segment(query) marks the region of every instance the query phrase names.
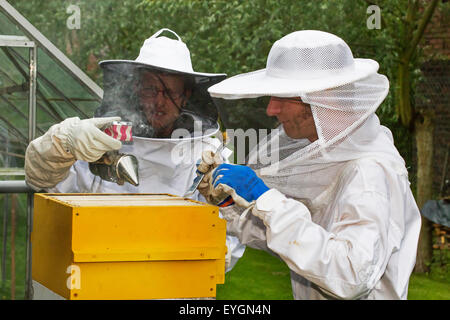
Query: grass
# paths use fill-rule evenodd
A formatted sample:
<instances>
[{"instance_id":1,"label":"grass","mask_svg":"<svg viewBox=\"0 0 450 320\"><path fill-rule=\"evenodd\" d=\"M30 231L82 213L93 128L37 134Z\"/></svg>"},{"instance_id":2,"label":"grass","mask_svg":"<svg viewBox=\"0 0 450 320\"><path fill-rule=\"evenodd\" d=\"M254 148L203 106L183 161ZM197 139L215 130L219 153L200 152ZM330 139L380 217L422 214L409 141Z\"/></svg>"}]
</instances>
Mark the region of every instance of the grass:
<instances>
[{"instance_id":1,"label":"grass","mask_svg":"<svg viewBox=\"0 0 450 320\"><path fill-rule=\"evenodd\" d=\"M410 283L408 295L408 300L450 300L450 282L448 278L441 281L438 279L432 277L428 274L413 274L410 279Z\"/></svg>"},{"instance_id":2,"label":"grass","mask_svg":"<svg viewBox=\"0 0 450 320\"><path fill-rule=\"evenodd\" d=\"M216 298L219 300L293 300L290 280L290 273L288 267L280 260L263 251L257 250L250 248L246 248L244 255L230 272L226 273L225 284L217 286L217 291Z\"/></svg>"},{"instance_id":3,"label":"grass","mask_svg":"<svg viewBox=\"0 0 450 320\"><path fill-rule=\"evenodd\" d=\"M450 250L441 251L435 250L433 260L434 261L431 265L431 271L426 274L421 274L413 273L410 279L410 283L408 295L408 300L450 300L450 269L448 263L450 260Z\"/></svg>"}]
</instances>

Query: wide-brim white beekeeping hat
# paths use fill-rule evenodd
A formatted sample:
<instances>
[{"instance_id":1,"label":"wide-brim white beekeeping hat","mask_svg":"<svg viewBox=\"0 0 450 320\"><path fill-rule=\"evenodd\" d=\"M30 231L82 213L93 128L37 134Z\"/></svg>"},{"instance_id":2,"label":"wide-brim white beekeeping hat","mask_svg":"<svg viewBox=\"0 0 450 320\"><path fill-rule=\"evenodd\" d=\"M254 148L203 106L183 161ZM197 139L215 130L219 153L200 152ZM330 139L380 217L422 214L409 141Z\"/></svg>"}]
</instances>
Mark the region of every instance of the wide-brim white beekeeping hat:
<instances>
[{"instance_id":1,"label":"wide-brim white beekeeping hat","mask_svg":"<svg viewBox=\"0 0 450 320\"><path fill-rule=\"evenodd\" d=\"M290 97L301 96L307 93L333 88L357 81L377 72L379 65L376 61L369 59L354 58L350 48L342 39L335 35L326 32L314 30L303 30L290 33L274 43L267 58L266 68L252 72L234 76L212 86L208 90L212 97L228 99L253 98L264 96Z\"/></svg>"},{"instance_id":2,"label":"wide-brim white beekeeping hat","mask_svg":"<svg viewBox=\"0 0 450 320\"><path fill-rule=\"evenodd\" d=\"M142 66L170 73L177 73L185 75L209 77L223 77L227 74L206 73L193 71L189 48L187 46L175 32L167 28L163 28L144 41L139 54L135 60L105 60L100 62L100 65L112 63L127 63L139 66ZM176 36L177 40L159 35L165 31L170 32Z\"/></svg>"}]
</instances>

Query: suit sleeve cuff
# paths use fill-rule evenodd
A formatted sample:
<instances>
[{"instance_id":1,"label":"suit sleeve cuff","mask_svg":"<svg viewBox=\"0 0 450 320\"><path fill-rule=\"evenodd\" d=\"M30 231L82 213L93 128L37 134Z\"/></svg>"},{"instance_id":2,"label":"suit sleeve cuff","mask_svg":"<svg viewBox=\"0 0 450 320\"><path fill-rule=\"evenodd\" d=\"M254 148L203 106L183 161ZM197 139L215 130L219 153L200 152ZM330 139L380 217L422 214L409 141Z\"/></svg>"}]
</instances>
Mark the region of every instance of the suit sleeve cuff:
<instances>
[{"instance_id":1,"label":"suit sleeve cuff","mask_svg":"<svg viewBox=\"0 0 450 320\"><path fill-rule=\"evenodd\" d=\"M256 201L255 210L262 211L271 211L275 208L279 206L279 202L286 199L286 196L276 189L270 189L261 195Z\"/></svg>"},{"instance_id":2,"label":"suit sleeve cuff","mask_svg":"<svg viewBox=\"0 0 450 320\"><path fill-rule=\"evenodd\" d=\"M293 199L289 199L282 193L276 189L271 189L267 191L256 200L255 206L252 211L255 216L259 217L263 220L266 225L271 224L273 219L276 219L281 213L284 217L288 213L295 212L295 216L298 216L298 214L307 214L309 217L309 211L304 204ZM293 211L291 210L296 209Z\"/></svg>"}]
</instances>

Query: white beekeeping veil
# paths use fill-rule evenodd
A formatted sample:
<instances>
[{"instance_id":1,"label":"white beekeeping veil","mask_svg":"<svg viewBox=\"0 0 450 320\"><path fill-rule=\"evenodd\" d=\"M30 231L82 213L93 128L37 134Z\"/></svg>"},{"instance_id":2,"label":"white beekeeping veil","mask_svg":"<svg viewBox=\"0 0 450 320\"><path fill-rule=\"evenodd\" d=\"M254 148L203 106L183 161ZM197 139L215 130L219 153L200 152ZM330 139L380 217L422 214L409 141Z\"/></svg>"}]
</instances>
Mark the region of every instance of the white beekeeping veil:
<instances>
[{"instance_id":1,"label":"white beekeeping veil","mask_svg":"<svg viewBox=\"0 0 450 320\"><path fill-rule=\"evenodd\" d=\"M336 166L348 161L364 157L374 157L382 161L394 162L404 169L404 162L393 145L391 132L380 124L375 112L388 93L389 81L385 76L377 73L378 62L368 59L355 59L348 45L340 38L332 34L320 31L306 30L291 33L275 42L270 51L265 69L232 77L209 88L210 95L216 99L220 114L233 112L230 101L236 99L250 99L264 96L287 97L300 97L303 102L310 105L318 136L317 140L311 143L306 139L293 139L288 137L281 126L265 139L249 154L248 164L254 168L269 186L275 186L288 195L297 196L299 188L308 187L308 191L316 188L318 192L328 185L336 175ZM260 158L268 152L277 155L270 164L260 162Z\"/></svg>"}]
</instances>

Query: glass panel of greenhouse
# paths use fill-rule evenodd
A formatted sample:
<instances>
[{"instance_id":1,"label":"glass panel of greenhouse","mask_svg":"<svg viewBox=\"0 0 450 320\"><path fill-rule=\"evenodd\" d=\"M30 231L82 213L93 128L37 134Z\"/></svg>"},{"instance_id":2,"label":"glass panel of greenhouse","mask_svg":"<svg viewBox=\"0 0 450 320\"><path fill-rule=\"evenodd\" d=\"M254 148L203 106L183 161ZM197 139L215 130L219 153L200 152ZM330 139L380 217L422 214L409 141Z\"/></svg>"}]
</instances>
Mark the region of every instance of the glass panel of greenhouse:
<instances>
[{"instance_id":1,"label":"glass panel of greenhouse","mask_svg":"<svg viewBox=\"0 0 450 320\"><path fill-rule=\"evenodd\" d=\"M76 76L80 74L87 78L85 74L74 65L68 65L60 57L67 59L55 46L46 47L48 40L35 29L20 24L21 20L26 20L17 12L12 12L2 4L0 14L0 39L27 39L35 45L37 53L36 66L36 90L35 94L36 108L35 137L42 135L50 126L69 117L77 116L81 118L93 117L93 111L98 105L101 100L102 90L91 80L88 84ZM30 51L32 47L17 46L12 40L7 45L3 44L9 41L2 41L0 47L0 120L0 166L22 168L26 147L30 139L29 133L30 85Z\"/></svg>"}]
</instances>

